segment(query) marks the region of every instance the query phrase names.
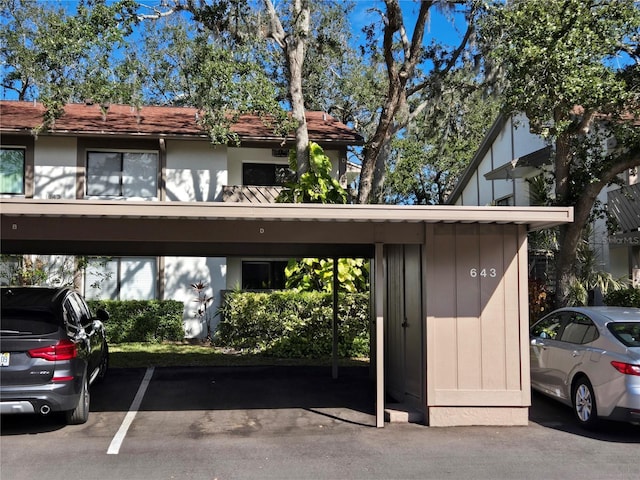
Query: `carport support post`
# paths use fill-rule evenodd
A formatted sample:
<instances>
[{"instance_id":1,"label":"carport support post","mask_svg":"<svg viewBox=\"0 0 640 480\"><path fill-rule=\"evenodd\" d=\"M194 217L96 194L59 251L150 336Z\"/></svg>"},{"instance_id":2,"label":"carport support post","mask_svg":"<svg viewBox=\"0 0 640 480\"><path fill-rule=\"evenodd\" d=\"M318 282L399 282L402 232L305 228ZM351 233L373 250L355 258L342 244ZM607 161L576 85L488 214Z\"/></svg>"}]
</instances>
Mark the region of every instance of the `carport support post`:
<instances>
[{"instance_id":1,"label":"carport support post","mask_svg":"<svg viewBox=\"0 0 640 480\"><path fill-rule=\"evenodd\" d=\"M337 380L338 376L338 258L333 257L333 313L332 336L332 378Z\"/></svg>"},{"instance_id":2,"label":"carport support post","mask_svg":"<svg viewBox=\"0 0 640 480\"><path fill-rule=\"evenodd\" d=\"M374 265L375 273L374 290L376 323L375 324L376 349L375 356L376 378L376 427L380 428L384 427L384 399L385 395L384 376L384 311L383 304L385 282L383 243L376 243Z\"/></svg>"}]
</instances>

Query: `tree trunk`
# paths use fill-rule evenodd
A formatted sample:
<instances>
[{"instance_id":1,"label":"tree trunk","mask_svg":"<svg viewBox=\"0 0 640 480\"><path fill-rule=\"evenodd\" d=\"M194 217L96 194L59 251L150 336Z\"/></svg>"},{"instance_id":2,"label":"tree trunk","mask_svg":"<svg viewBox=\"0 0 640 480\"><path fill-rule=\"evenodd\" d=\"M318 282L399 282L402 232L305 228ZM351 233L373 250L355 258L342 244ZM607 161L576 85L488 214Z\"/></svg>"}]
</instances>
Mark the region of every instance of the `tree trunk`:
<instances>
[{"instance_id":1,"label":"tree trunk","mask_svg":"<svg viewBox=\"0 0 640 480\"><path fill-rule=\"evenodd\" d=\"M309 141L304 102L304 95L302 85L302 69L305 57L306 43L309 36L310 24L310 10L308 0L292 0L293 8L291 14L294 20L291 32L286 33L271 0L263 0L270 20L270 28L269 35L281 48L286 62L286 66L289 77L289 94L292 111L292 116L296 123L295 142L296 148L297 174L298 178L309 169Z\"/></svg>"},{"instance_id":2,"label":"tree trunk","mask_svg":"<svg viewBox=\"0 0 640 480\"><path fill-rule=\"evenodd\" d=\"M309 138L305 112L303 91L302 86L302 68L304 60L305 50L305 45L303 40L299 36L287 46L286 54L287 58L290 76L289 87L292 109L292 116L296 123L296 133L295 137L297 168L297 173L298 179L304 173L309 170Z\"/></svg>"},{"instance_id":3,"label":"tree trunk","mask_svg":"<svg viewBox=\"0 0 640 480\"><path fill-rule=\"evenodd\" d=\"M576 274L577 248L582 237L583 231L589 222L592 209L600 192L624 171L640 164L640 153L633 150L622 154L600 178L597 182L593 182L586 185L578 199L573 204L569 197L570 167L572 156L569 137L572 133L563 133L556 141L556 155L555 164L556 186L556 199L558 205L574 205L574 222L559 227L559 250L555 257L556 271L555 287L556 291L555 299L556 307L566 306L572 283L576 281Z\"/></svg>"},{"instance_id":4,"label":"tree trunk","mask_svg":"<svg viewBox=\"0 0 640 480\"><path fill-rule=\"evenodd\" d=\"M285 40L286 47L285 52L287 60L289 75L289 90L292 109L292 115L296 123L296 137L295 141L296 147L297 172L298 179L303 174L309 171L309 141L305 110L303 89L302 85L303 65L305 58L306 42L309 35L310 23L310 12L308 0L294 0L294 8L293 15L296 20L293 26L293 31Z\"/></svg>"},{"instance_id":5,"label":"tree trunk","mask_svg":"<svg viewBox=\"0 0 640 480\"><path fill-rule=\"evenodd\" d=\"M374 185L375 171L384 145L388 143L393 124L393 118L400 102L400 96L401 94L399 86L396 82L390 81L389 91L381 117L375 132L371 140L364 150L364 157L360 174L358 197L357 203L361 204L365 204L375 200L378 196L374 194Z\"/></svg>"},{"instance_id":6,"label":"tree trunk","mask_svg":"<svg viewBox=\"0 0 640 480\"><path fill-rule=\"evenodd\" d=\"M386 20L384 29L383 52L386 66L389 85L387 94L376 130L370 142L364 147L362 167L360 173L359 188L357 202L361 204L377 201L380 195L379 189L384 178L384 158L380 158L382 150L388 142L395 130L394 120L397 113L406 101L406 86L409 79L413 79L416 65L420 59L421 45L424 34L425 24L429 10L434 3L433 1L425 1L421 2L411 42L406 36L402 15L398 0L385 0L386 6ZM404 60L399 64L396 59L394 49L396 32L400 34L403 46Z\"/></svg>"}]
</instances>

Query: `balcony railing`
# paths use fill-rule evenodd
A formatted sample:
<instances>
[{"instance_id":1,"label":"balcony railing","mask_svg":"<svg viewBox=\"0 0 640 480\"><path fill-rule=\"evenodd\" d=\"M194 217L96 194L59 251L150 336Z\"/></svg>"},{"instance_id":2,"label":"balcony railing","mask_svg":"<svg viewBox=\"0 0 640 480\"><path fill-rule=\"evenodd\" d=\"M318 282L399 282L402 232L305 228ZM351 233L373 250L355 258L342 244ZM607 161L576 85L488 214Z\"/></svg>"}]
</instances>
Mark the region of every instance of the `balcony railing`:
<instances>
[{"instance_id":1,"label":"balcony railing","mask_svg":"<svg viewBox=\"0 0 640 480\"><path fill-rule=\"evenodd\" d=\"M608 210L617 220L621 233L626 233L640 230L640 184L627 185L615 190L608 192Z\"/></svg>"},{"instance_id":2,"label":"balcony railing","mask_svg":"<svg viewBox=\"0 0 640 480\"><path fill-rule=\"evenodd\" d=\"M259 204L270 203L275 203L277 197L282 189L280 186L223 186L222 197L222 202L238 202Z\"/></svg>"}]
</instances>

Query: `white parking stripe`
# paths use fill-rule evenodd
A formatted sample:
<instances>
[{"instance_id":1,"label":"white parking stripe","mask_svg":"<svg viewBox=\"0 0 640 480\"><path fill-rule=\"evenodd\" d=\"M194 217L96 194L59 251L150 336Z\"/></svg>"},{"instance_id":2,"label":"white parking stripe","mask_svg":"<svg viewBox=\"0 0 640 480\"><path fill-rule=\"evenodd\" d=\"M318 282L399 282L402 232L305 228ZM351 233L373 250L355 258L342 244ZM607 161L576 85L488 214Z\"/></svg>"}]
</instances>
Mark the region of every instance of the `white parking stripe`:
<instances>
[{"instance_id":1,"label":"white parking stripe","mask_svg":"<svg viewBox=\"0 0 640 480\"><path fill-rule=\"evenodd\" d=\"M154 367L149 367L146 372L128 412L123 421L118 431L112 440L112 441L106 454L118 454L123 441L126 436L127 432L135 417L140 406L154 371Z\"/></svg>"}]
</instances>

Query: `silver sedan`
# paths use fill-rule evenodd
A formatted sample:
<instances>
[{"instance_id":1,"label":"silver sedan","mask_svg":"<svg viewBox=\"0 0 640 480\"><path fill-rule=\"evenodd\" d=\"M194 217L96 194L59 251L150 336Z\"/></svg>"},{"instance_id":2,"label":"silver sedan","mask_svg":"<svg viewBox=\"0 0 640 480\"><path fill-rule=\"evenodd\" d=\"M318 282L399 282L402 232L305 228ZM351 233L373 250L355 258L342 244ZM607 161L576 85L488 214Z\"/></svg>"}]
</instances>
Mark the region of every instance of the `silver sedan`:
<instances>
[{"instance_id":1,"label":"silver sedan","mask_svg":"<svg viewBox=\"0 0 640 480\"><path fill-rule=\"evenodd\" d=\"M586 427L593 427L600 418L640 423L640 309L623 307L572 307L555 310L531 326L530 349L531 377L532 388L573 407L574 413L579 423Z\"/></svg>"}]
</instances>

